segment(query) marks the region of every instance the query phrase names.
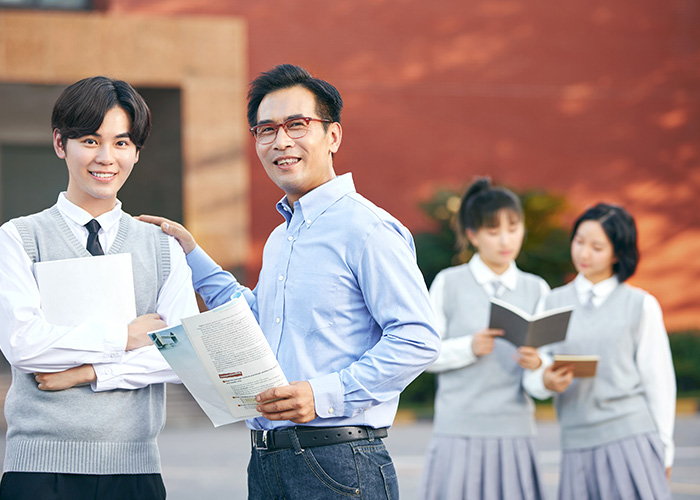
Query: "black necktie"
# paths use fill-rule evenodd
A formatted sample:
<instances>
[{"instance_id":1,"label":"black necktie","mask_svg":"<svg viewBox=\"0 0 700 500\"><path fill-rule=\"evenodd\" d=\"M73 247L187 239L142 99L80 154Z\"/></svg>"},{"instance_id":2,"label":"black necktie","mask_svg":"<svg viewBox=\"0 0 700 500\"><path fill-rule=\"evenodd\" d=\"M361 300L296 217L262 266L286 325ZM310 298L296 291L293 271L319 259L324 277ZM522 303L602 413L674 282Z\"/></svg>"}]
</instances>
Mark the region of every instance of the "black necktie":
<instances>
[{"instance_id":1,"label":"black necktie","mask_svg":"<svg viewBox=\"0 0 700 500\"><path fill-rule=\"evenodd\" d=\"M93 219L84 226L88 229L87 249L93 256L104 255L104 253L97 236L100 228L100 224L94 219Z\"/></svg>"}]
</instances>

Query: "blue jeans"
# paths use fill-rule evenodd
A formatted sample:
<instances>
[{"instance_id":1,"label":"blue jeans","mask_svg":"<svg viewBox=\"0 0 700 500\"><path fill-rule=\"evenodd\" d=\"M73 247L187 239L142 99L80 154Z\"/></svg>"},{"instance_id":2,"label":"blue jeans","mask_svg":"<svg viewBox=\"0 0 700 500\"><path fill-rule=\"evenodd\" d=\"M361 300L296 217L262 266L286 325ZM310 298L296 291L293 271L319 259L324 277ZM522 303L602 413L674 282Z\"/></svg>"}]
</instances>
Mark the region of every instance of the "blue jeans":
<instances>
[{"instance_id":1,"label":"blue jeans","mask_svg":"<svg viewBox=\"0 0 700 500\"><path fill-rule=\"evenodd\" d=\"M381 439L376 438L318 447L301 448L294 433L292 437L294 448L269 451L253 449L248 467L248 500L326 500L358 498L364 500L395 500L399 498L396 472L392 461Z\"/></svg>"}]
</instances>

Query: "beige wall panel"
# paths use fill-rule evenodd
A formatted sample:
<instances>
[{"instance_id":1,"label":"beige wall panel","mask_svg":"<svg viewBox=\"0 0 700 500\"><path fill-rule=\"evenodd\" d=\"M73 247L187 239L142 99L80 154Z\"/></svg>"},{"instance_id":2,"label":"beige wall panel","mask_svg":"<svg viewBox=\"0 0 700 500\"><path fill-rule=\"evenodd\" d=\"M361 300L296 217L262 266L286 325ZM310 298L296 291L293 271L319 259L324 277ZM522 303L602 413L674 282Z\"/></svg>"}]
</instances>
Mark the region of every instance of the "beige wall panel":
<instances>
[{"instance_id":1,"label":"beige wall panel","mask_svg":"<svg viewBox=\"0 0 700 500\"><path fill-rule=\"evenodd\" d=\"M137 86L162 87L179 87L182 91L183 197L184 221L200 242L221 265L228 268L245 265L250 245L249 176L246 149L249 137L245 123L245 96L247 80L246 24L235 18L136 17L93 13L55 13L0 10L0 81L51 84L66 84L87 76L101 74L126 80Z\"/></svg>"}]
</instances>

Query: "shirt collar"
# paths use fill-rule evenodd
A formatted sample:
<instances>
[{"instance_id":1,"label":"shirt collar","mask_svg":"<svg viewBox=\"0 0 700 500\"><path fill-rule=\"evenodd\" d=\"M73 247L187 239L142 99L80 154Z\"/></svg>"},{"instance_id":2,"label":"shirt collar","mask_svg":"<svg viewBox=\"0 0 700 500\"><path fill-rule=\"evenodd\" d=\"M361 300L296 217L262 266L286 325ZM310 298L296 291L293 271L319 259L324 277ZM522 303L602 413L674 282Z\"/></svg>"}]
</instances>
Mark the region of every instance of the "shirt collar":
<instances>
[{"instance_id":1,"label":"shirt collar","mask_svg":"<svg viewBox=\"0 0 700 500\"><path fill-rule=\"evenodd\" d=\"M294 205L294 211L300 210L304 218L307 225L311 225L321 214L337 201L348 194L356 192L351 172L336 177L312 190L300 198ZM277 204L277 210L284 216L288 224L291 219L293 211L289 204L286 195Z\"/></svg>"},{"instance_id":2,"label":"shirt collar","mask_svg":"<svg viewBox=\"0 0 700 500\"><path fill-rule=\"evenodd\" d=\"M82 227L94 218L99 222L101 228L106 231L115 225L119 223L121 216L121 203L118 199L115 207L111 210L96 217L94 217L86 211L73 203L66 198L65 192L61 192L58 197L57 204L58 209L64 216Z\"/></svg>"},{"instance_id":3,"label":"shirt collar","mask_svg":"<svg viewBox=\"0 0 700 500\"><path fill-rule=\"evenodd\" d=\"M574 286L579 298L588 297L592 289L595 299L605 300L615 289L619 284L618 278L614 275L611 277L598 283L594 284L582 275L579 273L574 280Z\"/></svg>"},{"instance_id":4,"label":"shirt collar","mask_svg":"<svg viewBox=\"0 0 700 500\"><path fill-rule=\"evenodd\" d=\"M508 268L502 275L495 274L483 261L477 252L470 260L468 264L473 275L478 284L483 285L498 280L508 289L512 291L517 287L517 267L514 262L511 262Z\"/></svg>"}]
</instances>

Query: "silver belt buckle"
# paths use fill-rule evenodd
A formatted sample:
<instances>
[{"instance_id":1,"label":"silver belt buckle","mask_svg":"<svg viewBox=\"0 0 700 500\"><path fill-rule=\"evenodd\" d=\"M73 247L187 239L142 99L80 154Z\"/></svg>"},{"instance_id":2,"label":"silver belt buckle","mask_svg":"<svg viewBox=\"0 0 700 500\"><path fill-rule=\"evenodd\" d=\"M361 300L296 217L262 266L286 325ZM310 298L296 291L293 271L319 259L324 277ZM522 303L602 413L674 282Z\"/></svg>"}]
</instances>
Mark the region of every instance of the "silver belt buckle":
<instances>
[{"instance_id":1,"label":"silver belt buckle","mask_svg":"<svg viewBox=\"0 0 700 500\"><path fill-rule=\"evenodd\" d=\"M256 438L256 449L260 450L265 451L267 450L268 442L268 430L262 430L262 446L259 446Z\"/></svg>"}]
</instances>

